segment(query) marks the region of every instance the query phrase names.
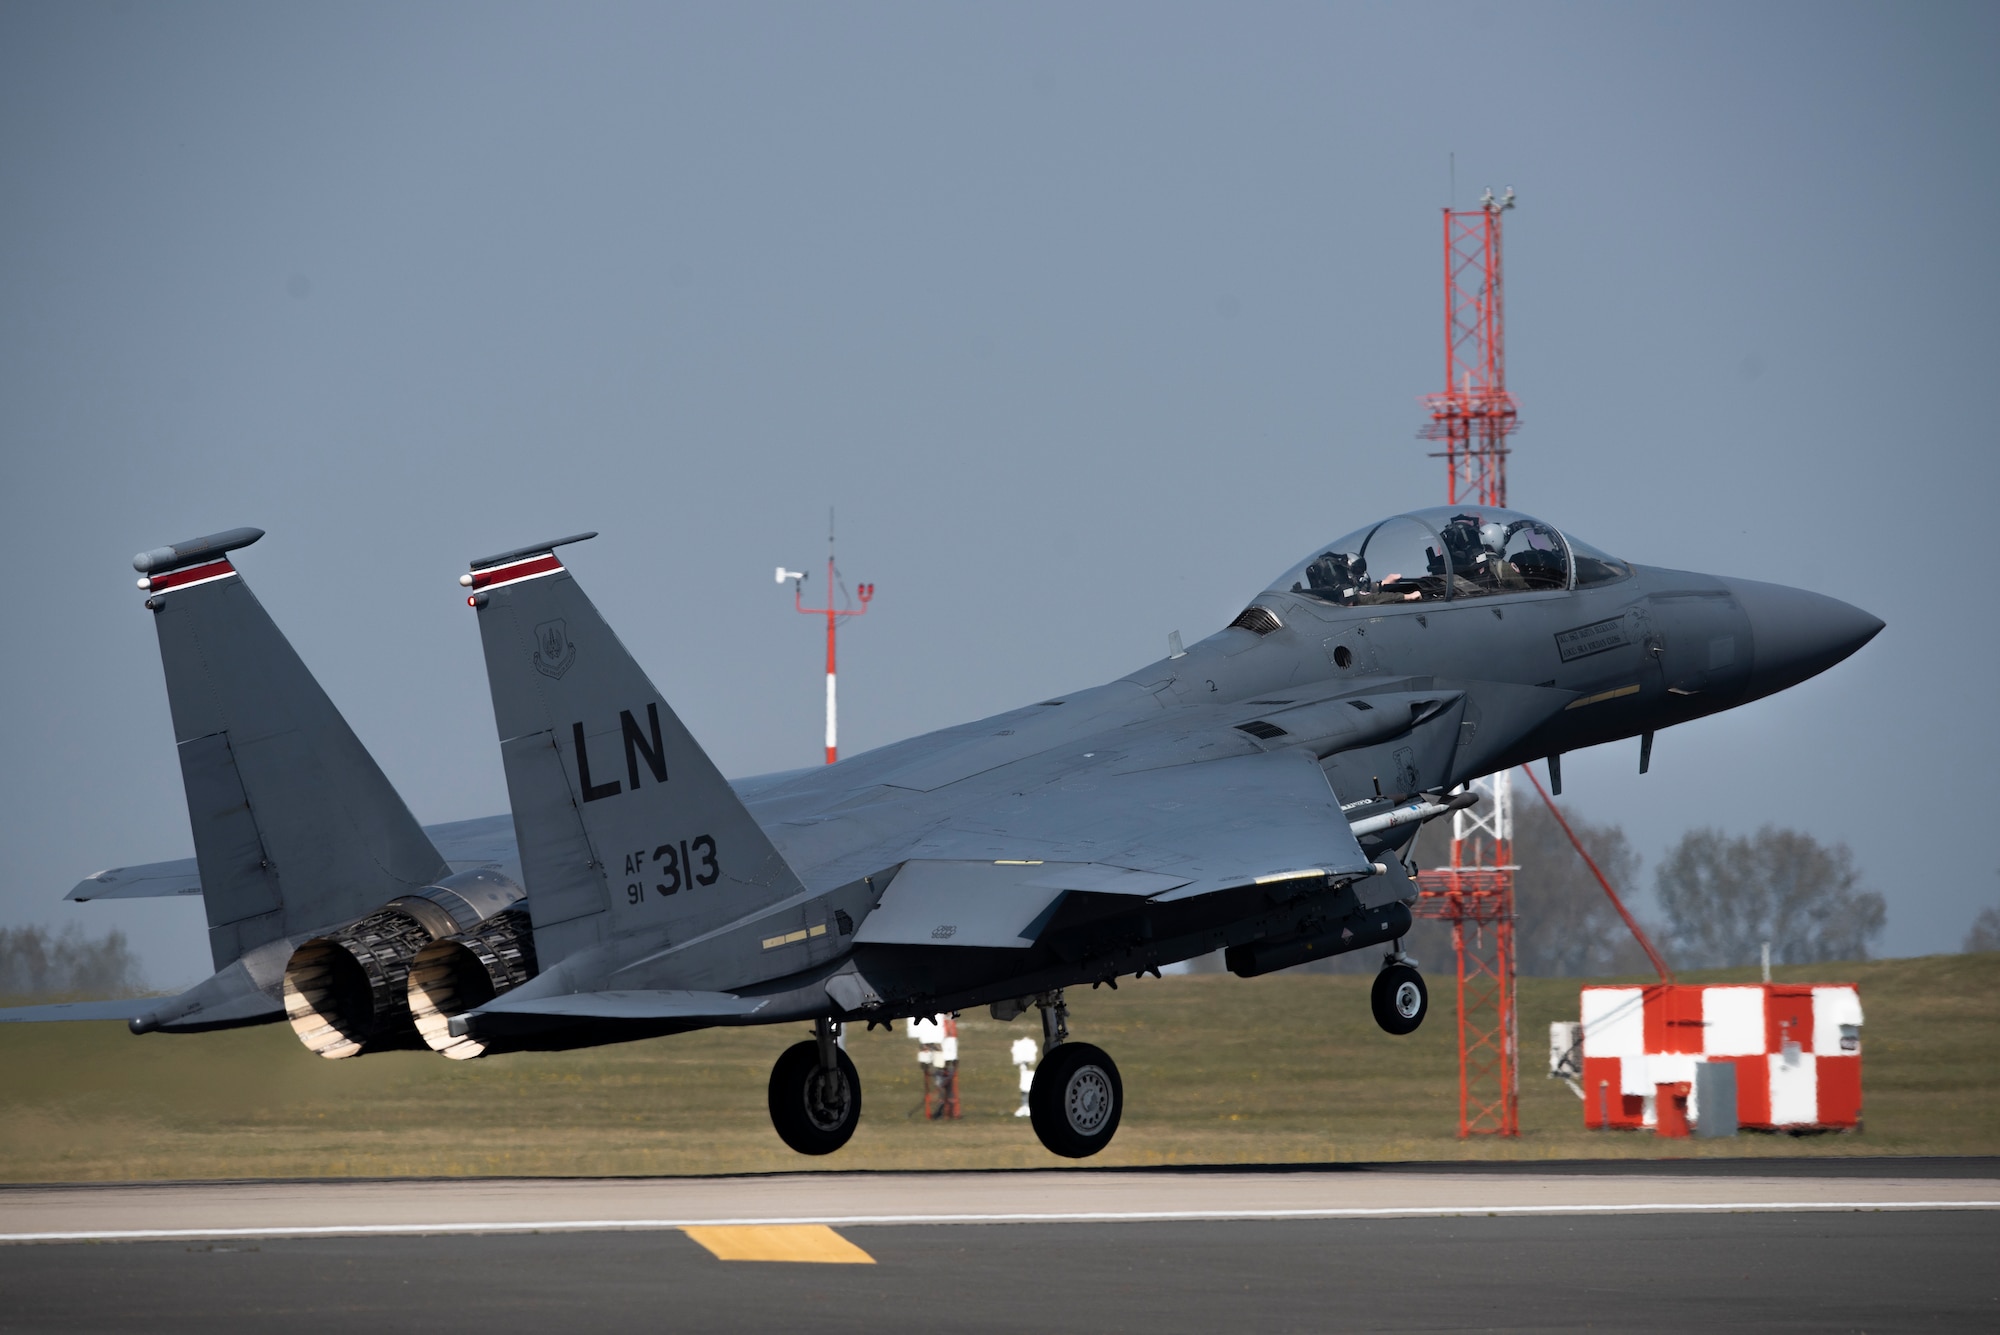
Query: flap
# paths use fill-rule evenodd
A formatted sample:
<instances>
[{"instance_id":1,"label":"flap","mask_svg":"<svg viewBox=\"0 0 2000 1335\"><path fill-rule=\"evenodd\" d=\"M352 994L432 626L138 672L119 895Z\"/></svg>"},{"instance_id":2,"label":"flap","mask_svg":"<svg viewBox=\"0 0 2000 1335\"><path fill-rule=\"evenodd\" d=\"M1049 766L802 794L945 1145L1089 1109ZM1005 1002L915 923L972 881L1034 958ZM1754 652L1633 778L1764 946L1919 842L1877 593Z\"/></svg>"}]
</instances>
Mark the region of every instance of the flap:
<instances>
[{"instance_id":1,"label":"flap","mask_svg":"<svg viewBox=\"0 0 2000 1335\"><path fill-rule=\"evenodd\" d=\"M903 864L855 936L858 943L1023 948L1033 944L1058 900L1071 890L1149 897L1184 885L1187 879L1112 865L1032 860L913 860Z\"/></svg>"}]
</instances>

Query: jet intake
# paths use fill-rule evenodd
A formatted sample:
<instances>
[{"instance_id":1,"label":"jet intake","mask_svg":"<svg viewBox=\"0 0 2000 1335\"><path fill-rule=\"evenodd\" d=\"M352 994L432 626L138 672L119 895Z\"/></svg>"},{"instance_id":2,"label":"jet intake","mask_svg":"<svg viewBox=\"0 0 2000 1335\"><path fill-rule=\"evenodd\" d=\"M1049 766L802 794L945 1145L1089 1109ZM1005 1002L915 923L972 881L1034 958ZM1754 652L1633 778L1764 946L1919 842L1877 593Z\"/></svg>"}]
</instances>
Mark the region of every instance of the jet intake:
<instances>
[{"instance_id":1,"label":"jet intake","mask_svg":"<svg viewBox=\"0 0 2000 1335\"><path fill-rule=\"evenodd\" d=\"M1318 932L1280 942L1258 942L1229 947L1223 956L1226 967L1239 977L1253 977L1397 939L1409 932L1413 918L1407 905L1394 901L1339 919Z\"/></svg>"},{"instance_id":2,"label":"jet intake","mask_svg":"<svg viewBox=\"0 0 2000 1335\"><path fill-rule=\"evenodd\" d=\"M490 1043L470 1036L454 1037L449 1030L451 1018L482 1005L535 976L537 969L531 921L526 910L516 908L501 913L471 932L436 940L416 953L408 973L408 1005L419 1035L431 1049L454 1059L469 1059L486 1054Z\"/></svg>"},{"instance_id":3,"label":"jet intake","mask_svg":"<svg viewBox=\"0 0 2000 1335\"><path fill-rule=\"evenodd\" d=\"M413 958L434 940L470 932L524 899L525 891L512 880L488 869L455 875L434 886L395 899L341 929L305 942L292 953L284 974L285 1011L296 1034L309 1049L332 1060L411 1044L415 1038L406 983Z\"/></svg>"}]
</instances>

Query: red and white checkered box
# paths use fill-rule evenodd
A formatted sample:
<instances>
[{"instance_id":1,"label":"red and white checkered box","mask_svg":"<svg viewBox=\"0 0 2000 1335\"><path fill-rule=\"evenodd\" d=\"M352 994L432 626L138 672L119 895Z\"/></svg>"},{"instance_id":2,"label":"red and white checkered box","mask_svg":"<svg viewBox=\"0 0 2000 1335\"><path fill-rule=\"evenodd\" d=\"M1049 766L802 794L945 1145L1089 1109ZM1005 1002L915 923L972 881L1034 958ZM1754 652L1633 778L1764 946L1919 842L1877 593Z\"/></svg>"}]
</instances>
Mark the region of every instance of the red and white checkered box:
<instances>
[{"instance_id":1,"label":"red and white checkered box","mask_svg":"<svg viewBox=\"0 0 2000 1335\"><path fill-rule=\"evenodd\" d=\"M1860 1031L1864 1019L1856 985L1716 985L1657 984L1643 987L1583 987L1581 997L1583 1083L1586 1127L1638 1128L1655 1125L1657 1086L1686 1083L1692 1092L1696 1062L1725 1059L1736 1066L1739 1126L1768 1129L1853 1128L1861 1119ZM1690 1103L1689 1119L1699 1122L1699 1108Z\"/></svg>"}]
</instances>

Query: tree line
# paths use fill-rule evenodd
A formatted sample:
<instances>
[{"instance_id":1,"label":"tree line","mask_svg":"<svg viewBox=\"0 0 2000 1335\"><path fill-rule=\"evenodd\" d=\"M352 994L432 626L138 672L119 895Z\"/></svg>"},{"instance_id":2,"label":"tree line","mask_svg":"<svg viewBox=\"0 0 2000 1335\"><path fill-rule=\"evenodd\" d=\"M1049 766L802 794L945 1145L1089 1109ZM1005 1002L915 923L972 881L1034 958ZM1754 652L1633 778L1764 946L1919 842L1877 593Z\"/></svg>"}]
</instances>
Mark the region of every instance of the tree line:
<instances>
[{"instance_id":1,"label":"tree line","mask_svg":"<svg viewBox=\"0 0 2000 1335\"><path fill-rule=\"evenodd\" d=\"M1884 896L1864 887L1846 844L1824 844L1805 832L1769 825L1743 836L1705 827L1684 834L1654 872L1652 913L1638 912L1640 859L1620 826L1570 818L1571 827L1672 967L1681 970L1756 966L1768 941L1774 963L1793 964L1867 959L1887 922ZM1529 793L1516 792L1514 840L1517 972L1526 976L1593 977L1651 973L1647 957L1547 809ZM1404 945L1434 976L1450 969L1454 954L1448 924L1420 919ZM1438 820L1422 830L1411 858L1422 869L1450 864L1450 821ZM1307 966L1306 971L1372 973L1380 964L1379 951L1366 950ZM2000 936L2000 912L1990 911L1996 936Z\"/></svg>"},{"instance_id":2,"label":"tree line","mask_svg":"<svg viewBox=\"0 0 2000 1335\"><path fill-rule=\"evenodd\" d=\"M0 928L0 997L27 998L73 997L80 999L143 995L147 990L140 967L122 932L114 929L100 936L86 936L74 922L55 932L41 926Z\"/></svg>"}]
</instances>

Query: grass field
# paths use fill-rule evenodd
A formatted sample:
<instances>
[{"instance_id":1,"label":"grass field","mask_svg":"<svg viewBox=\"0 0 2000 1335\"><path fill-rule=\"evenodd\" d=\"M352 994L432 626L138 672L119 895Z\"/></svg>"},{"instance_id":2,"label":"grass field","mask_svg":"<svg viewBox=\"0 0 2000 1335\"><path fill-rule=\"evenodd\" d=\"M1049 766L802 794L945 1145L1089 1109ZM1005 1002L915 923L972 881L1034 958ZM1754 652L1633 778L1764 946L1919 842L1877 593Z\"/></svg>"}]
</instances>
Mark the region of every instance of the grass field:
<instances>
[{"instance_id":1,"label":"grass field","mask_svg":"<svg viewBox=\"0 0 2000 1335\"><path fill-rule=\"evenodd\" d=\"M864 1080L865 1117L849 1148L822 1161L798 1158L777 1142L764 1109L764 1083L777 1052L806 1034L805 1026L712 1031L570 1054L520 1054L460 1063L411 1052L329 1063L306 1052L282 1024L206 1035L131 1037L120 1024L0 1025L0 1181L431 1175L681 1174L837 1168L947 1168L1056 1165L1021 1118L1009 1042L1037 1030L1032 1013L1008 1026L974 1014L960 1020L962 1121L924 1122L915 1047L902 1032L851 1033L848 1045ZM1106 1048L1121 1065L1129 1105L1116 1142L1092 1164L1371 1161L1406 1159L2000 1153L2000 953L1777 970L1779 981L1858 981L1864 998L1865 1131L1812 1137L1746 1135L1733 1140L1662 1142L1648 1134L1583 1132L1578 1099L1543 1073L1547 1023L1577 1015L1577 980L1521 980L1522 1134L1517 1140L1456 1139L1455 1017L1447 978L1435 976L1434 1014L1416 1036L1388 1038L1369 1019L1365 977L1171 977L1072 993L1073 1034ZM1741 973L1689 975L1687 981L1745 981Z\"/></svg>"}]
</instances>

